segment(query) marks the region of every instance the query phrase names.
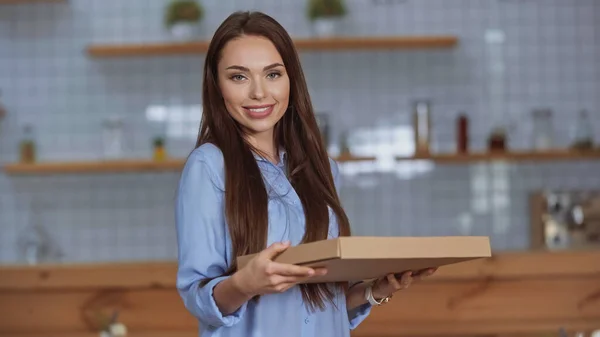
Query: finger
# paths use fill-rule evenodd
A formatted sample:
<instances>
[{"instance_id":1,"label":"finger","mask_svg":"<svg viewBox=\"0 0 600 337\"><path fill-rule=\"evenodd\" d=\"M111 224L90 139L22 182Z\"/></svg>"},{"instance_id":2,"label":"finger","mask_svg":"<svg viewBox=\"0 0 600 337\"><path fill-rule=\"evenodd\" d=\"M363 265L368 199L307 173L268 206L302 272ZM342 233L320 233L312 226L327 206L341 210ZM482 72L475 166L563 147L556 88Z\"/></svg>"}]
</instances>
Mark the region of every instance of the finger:
<instances>
[{"instance_id":1,"label":"finger","mask_svg":"<svg viewBox=\"0 0 600 337\"><path fill-rule=\"evenodd\" d=\"M415 275L413 275L413 278L420 280L429 276L433 274L437 269L438 268L427 268L421 270Z\"/></svg>"},{"instance_id":2,"label":"finger","mask_svg":"<svg viewBox=\"0 0 600 337\"><path fill-rule=\"evenodd\" d=\"M402 289L402 287L400 283L394 274L390 274L388 275L387 276L387 280L393 289L397 290ZM405 272L403 275L406 274Z\"/></svg>"},{"instance_id":3,"label":"finger","mask_svg":"<svg viewBox=\"0 0 600 337\"><path fill-rule=\"evenodd\" d=\"M290 284L299 282L307 278L305 277L288 276L276 275L272 275L270 279L270 286L274 288L277 288L285 284Z\"/></svg>"},{"instance_id":4,"label":"finger","mask_svg":"<svg viewBox=\"0 0 600 337\"><path fill-rule=\"evenodd\" d=\"M403 274L400 280L401 289L407 288L412 282L412 272L407 272Z\"/></svg>"},{"instance_id":5,"label":"finger","mask_svg":"<svg viewBox=\"0 0 600 337\"><path fill-rule=\"evenodd\" d=\"M260 255L265 258L270 260L274 259L277 255L284 251L289 247L290 243L291 242L287 241L285 242L280 242L274 243L261 252Z\"/></svg>"},{"instance_id":6,"label":"finger","mask_svg":"<svg viewBox=\"0 0 600 337\"><path fill-rule=\"evenodd\" d=\"M273 288L274 289L270 292L281 293L282 293L288 290L292 287L296 285L296 283L294 282L290 282L288 283L282 283Z\"/></svg>"},{"instance_id":7,"label":"finger","mask_svg":"<svg viewBox=\"0 0 600 337\"><path fill-rule=\"evenodd\" d=\"M282 284L297 284L305 282L311 279L313 277L307 277L289 276L280 276L279 283Z\"/></svg>"},{"instance_id":8,"label":"finger","mask_svg":"<svg viewBox=\"0 0 600 337\"><path fill-rule=\"evenodd\" d=\"M323 267L319 268L315 268L314 270L315 272L314 276L322 276L327 274L327 269Z\"/></svg>"},{"instance_id":9,"label":"finger","mask_svg":"<svg viewBox=\"0 0 600 337\"><path fill-rule=\"evenodd\" d=\"M412 273L412 278L416 279L420 279L427 271L427 269L421 269Z\"/></svg>"},{"instance_id":10,"label":"finger","mask_svg":"<svg viewBox=\"0 0 600 337\"><path fill-rule=\"evenodd\" d=\"M272 274L282 275L287 276L295 276L304 277L311 276L315 275L315 270L309 267L299 266L291 264L272 262L270 270Z\"/></svg>"},{"instance_id":11,"label":"finger","mask_svg":"<svg viewBox=\"0 0 600 337\"><path fill-rule=\"evenodd\" d=\"M310 277L306 277L284 276L277 275L272 277L270 287L271 290L277 292L282 292L294 286L299 284L306 283L306 281L310 279Z\"/></svg>"}]
</instances>

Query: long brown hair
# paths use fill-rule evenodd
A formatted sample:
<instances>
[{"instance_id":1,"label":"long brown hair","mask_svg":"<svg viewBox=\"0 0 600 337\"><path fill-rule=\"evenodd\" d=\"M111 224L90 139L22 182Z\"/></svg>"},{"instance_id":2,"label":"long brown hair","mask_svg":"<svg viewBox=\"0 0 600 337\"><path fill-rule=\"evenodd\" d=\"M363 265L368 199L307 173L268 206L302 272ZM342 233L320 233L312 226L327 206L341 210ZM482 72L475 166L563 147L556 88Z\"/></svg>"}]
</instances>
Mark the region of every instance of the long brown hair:
<instances>
[{"instance_id":1,"label":"long brown hair","mask_svg":"<svg viewBox=\"0 0 600 337\"><path fill-rule=\"evenodd\" d=\"M236 268L235 258L242 255L256 253L266 248L268 225L268 196L260 171L253 153L258 151L247 142L242 129L226 110L218 82L217 66L226 43L243 35L262 36L272 41L282 58L290 80L290 107L275 127L275 142L286 150L288 177L302 203L306 220L306 229L302 242L311 242L327 238L329 227L329 214L327 206L331 207L337 218L340 236L350 236L349 222L336 192L328 155L315 118L305 79L293 41L285 30L276 20L260 12L235 12L228 17L215 32L206 54L203 83L203 114L196 148L205 143L214 143L223 152L225 171L225 209L233 252L231 268L227 273L231 274ZM330 288L323 284L300 285L304 300L313 308L324 308L324 299L333 300L333 294Z\"/></svg>"}]
</instances>

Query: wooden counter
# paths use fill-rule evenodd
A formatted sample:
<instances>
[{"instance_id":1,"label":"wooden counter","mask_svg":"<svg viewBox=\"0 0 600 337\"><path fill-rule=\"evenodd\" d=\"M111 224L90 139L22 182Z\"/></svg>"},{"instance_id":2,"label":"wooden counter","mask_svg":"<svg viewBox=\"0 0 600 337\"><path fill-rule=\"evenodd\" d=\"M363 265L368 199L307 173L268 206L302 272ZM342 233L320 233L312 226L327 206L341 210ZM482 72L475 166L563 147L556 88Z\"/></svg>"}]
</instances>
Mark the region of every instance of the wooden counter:
<instances>
[{"instance_id":1,"label":"wooden counter","mask_svg":"<svg viewBox=\"0 0 600 337\"><path fill-rule=\"evenodd\" d=\"M484 336L558 335L558 329L563 326L569 331L585 331L600 329L600 250L560 252L520 252L497 254L492 258L445 267L427 281L396 294L390 304L373 309L371 316L354 332L352 336L422 336L429 335ZM110 315L115 309L120 310L120 320L127 325L131 336L151 336L190 337L197 336L197 322L185 309L174 287L176 267L175 262L136 263L39 266L35 267L15 266L0 266L0 336L25 337L79 337L96 336L98 314Z\"/></svg>"}]
</instances>

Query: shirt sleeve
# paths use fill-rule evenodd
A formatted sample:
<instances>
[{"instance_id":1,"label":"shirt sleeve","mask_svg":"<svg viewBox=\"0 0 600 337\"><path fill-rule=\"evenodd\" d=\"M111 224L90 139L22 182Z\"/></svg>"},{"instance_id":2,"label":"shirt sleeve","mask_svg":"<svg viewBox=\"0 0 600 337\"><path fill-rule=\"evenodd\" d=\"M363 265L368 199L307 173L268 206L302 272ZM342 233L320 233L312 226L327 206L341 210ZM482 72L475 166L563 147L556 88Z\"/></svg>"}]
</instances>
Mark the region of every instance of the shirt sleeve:
<instances>
[{"instance_id":1,"label":"shirt sleeve","mask_svg":"<svg viewBox=\"0 0 600 337\"><path fill-rule=\"evenodd\" d=\"M372 306L369 302L364 304L350 310L348 310L348 316L350 329L352 330L359 326L359 324L367 318L371 312Z\"/></svg>"},{"instance_id":2,"label":"shirt sleeve","mask_svg":"<svg viewBox=\"0 0 600 337\"><path fill-rule=\"evenodd\" d=\"M371 303L366 303L348 311L348 317L350 325L350 329L355 329L363 321L368 317L371 311L372 307ZM339 167L336 161L331 160L331 164L332 172L334 179L335 186L338 194L339 194L339 189L342 183ZM351 287L361 282L357 282L349 285Z\"/></svg>"},{"instance_id":3,"label":"shirt sleeve","mask_svg":"<svg viewBox=\"0 0 600 337\"><path fill-rule=\"evenodd\" d=\"M227 230L224 218L223 185L222 179L218 179L211 168L207 159L200 155L192 153L183 169L178 188L176 202L176 223L178 246L177 288L186 308L203 324L214 327L231 326L237 323L245 313L247 303L245 303L234 313L224 316L218 308L213 296L214 287L229 276L222 276L228 268L227 257ZM213 279L201 287L201 281L208 278Z\"/></svg>"}]
</instances>

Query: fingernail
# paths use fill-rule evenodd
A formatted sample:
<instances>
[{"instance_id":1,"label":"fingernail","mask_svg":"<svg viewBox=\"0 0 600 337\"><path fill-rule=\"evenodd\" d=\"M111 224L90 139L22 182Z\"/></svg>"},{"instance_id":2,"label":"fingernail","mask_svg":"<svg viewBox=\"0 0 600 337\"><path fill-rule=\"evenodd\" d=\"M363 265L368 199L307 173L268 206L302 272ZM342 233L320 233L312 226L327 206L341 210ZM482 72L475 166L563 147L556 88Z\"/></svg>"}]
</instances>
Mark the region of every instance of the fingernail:
<instances>
[{"instance_id":1,"label":"fingernail","mask_svg":"<svg viewBox=\"0 0 600 337\"><path fill-rule=\"evenodd\" d=\"M314 275L314 270L312 269L311 268L308 272L308 273L310 276Z\"/></svg>"}]
</instances>

